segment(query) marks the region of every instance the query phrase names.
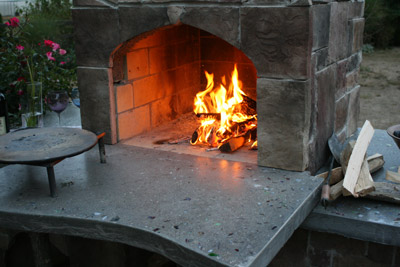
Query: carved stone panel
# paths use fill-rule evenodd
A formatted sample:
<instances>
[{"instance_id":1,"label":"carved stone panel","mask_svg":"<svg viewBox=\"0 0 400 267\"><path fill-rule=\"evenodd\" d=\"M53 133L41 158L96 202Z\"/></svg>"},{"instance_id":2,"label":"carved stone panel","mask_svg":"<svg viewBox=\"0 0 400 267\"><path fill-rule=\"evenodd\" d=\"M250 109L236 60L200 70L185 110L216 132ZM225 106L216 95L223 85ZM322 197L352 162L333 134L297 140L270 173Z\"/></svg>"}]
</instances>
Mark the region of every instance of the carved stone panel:
<instances>
[{"instance_id":1,"label":"carved stone panel","mask_svg":"<svg viewBox=\"0 0 400 267\"><path fill-rule=\"evenodd\" d=\"M268 79L258 79L257 84L257 114L264 114L258 118L258 165L290 170L303 171L307 166L307 147L310 116L310 81L295 81Z\"/></svg>"},{"instance_id":2,"label":"carved stone panel","mask_svg":"<svg viewBox=\"0 0 400 267\"><path fill-rule=\"evenodd\" d=\"M241 17L241 50L246 53L255 65L258 72L259 77L291 78L296 79L305 79L309 77L311 68L310 64L312 40L311 28L312 26L310 8L304 7L272 8L259 8L242 8Z\"/></svg>"},{"instance_id":3,"label":"carved stone panel","mask_svg":"<svg viewBox=\"0 0 400 267\"><path fill-rule=\"evenodd\" d=\"M190 25L208 32L213 34L219 37L233 45L237 47L239 46L239 8L235 7L228 7L224 8L218 7L205 7L199 8L189 7L185 7L184 11L181 15L180 19L182 23Z\"/></svg>"}]
</instances>

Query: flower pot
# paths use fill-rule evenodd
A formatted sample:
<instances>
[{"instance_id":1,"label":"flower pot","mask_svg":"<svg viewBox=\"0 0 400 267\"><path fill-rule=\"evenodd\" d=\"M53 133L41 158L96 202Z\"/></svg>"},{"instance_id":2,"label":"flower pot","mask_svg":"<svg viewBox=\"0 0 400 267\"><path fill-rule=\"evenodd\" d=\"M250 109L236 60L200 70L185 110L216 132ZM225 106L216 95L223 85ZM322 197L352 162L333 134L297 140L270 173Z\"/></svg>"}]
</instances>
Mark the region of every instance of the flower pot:
<instances>
[{"instance_id":1,"label":"flower pot","mask_svg":"<svg viewBox=\"0 0 400 267\"><path fill-rule=\"evenodd\" d=\"M33 83L27 83L27 89L25 94L23 95L21 103L21 111L22 127L43 127L43 113L42 90L42 82L35 82Z\"/></svg>"}]
</instances>

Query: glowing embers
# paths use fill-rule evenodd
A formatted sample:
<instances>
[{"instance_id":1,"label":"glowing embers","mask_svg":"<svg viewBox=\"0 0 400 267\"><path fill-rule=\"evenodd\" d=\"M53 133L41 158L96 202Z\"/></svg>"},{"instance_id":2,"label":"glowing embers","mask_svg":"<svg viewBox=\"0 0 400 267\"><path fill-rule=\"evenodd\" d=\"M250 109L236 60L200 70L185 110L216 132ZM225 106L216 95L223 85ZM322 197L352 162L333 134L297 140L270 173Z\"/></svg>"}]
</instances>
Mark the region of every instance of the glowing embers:
<instances>
[{"instance_id":1,"label":"glowing embers","mask_svg":"<svg viewBox=\"0 0 400 267\"><path fill-rule=\"evenodd\" d=\"M214 75L205 71L205 75L207 79L207 86L204 91L197 93L194 102L194 111L200 119L201 124L194 132L190 143L193 145L206 145L218 149L223 152L230 152L234 151L248 143L250 144L252 149L257 149L256 134L257 124L256 101L248 97L241 89L242 83L239 79L236 64L232 73L230 82L227 86L225 75L221 79L221 84L215 87L214 79Z\"/></svg>"}]
</instances>

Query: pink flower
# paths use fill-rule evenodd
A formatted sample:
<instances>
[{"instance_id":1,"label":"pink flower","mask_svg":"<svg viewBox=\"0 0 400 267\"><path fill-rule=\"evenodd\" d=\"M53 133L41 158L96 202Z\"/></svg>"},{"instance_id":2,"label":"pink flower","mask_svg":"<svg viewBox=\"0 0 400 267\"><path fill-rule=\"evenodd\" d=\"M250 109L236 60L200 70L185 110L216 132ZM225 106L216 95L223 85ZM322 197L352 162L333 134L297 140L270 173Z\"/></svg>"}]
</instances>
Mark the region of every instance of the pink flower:
<instances>
[{"instance_id":1,"label":"pink flower","mask_svg":"<svg viewBox=\"0 0 400 267\"><path fill-rule=\"evenodd\" d=\"M22 81L26 82L26 79L25 78L21 76L22 77L18 77L17 80L18 82Z\"/></svg>"},{"instance_id":2,"label":"pink flower","mask_svg":"<svg viewBox=\"0 0 400 267\"><path fill-rule=\"evenodd\" d=\"M20 45L18 45L17 44L16 49L20 51L24 50L24 46Z\"/></svg>"},{"instance_id":3,"label":"pink flower","mask_svg":"<svg viewBox=\"0 0 400 267\"><path fill-rule=\"evenodd\" d=\"M54 42L50 40L44 40L44 45L50 47L52 47Z\"/></svg>"},{"instance_id":4,"label":"pink flower","mask_svg":"<svg viewBox=\"0 0 400 267\"><path fill-rule=\"evenodd\" d=\"M59 49L60 49L60 45L57 43L53 42L52 45L52 50L55 51Z\"/></svg>"},{"instance_id":5,"label":"pink flower","mask_svg":"<svg viewBox=\"0 0 400 267\"><path fill-rule=\"evenodd\" d=\"M46 55L48 59L48 60L55 61L55 59L52 55L52 52L47 52Z\"/></svg>"},{"instance_id":6,"label":"pink flower","mask_svg":"<svg viewBox=\"0 0 400 267\"><path fill-rule=\"evenodd\" d=\"M63 61L62 61L61 60L60 65L63 65L67 63Z\"/></svg>"},{"instance_id":7,"label":"pink flower","mask_svg":"<svg viewBox=\"0 0 400 267\"><path fill-rule=\"evenodd\" d=\"M60 55L64 55L68 52L67 51L63 49L59 49L59 53Z\"/></svg>"},{"instance_id":8,"label":"pink flower","mask_svg":"<svg viewBox=\"0 0 400 267\"><path fill-rule=\"evenodd\" d=\"M6 26L17 27L18 27L20 22L18 18L16 17L14 17L12 18L4 24L8 25Z\"/></svg>"},{"instance_id":9,"label":"pink flower","mask_svg":"<svg viewBox=\"0 0 400 267\"><path fill-rule=\"evenodd\" d=\"M22 96L24 93L24 91L22 90L18 90L17 94L20 96Z\"/></svg>"}]
</instances>

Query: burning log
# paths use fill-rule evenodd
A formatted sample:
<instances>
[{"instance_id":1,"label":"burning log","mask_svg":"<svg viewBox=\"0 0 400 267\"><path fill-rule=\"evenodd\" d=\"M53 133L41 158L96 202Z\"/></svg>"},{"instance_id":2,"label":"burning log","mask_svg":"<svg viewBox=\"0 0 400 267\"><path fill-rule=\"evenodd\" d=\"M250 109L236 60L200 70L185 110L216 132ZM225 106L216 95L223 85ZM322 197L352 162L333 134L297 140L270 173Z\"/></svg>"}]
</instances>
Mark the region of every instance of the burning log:
<instances>
[{"instance_id":1,"label":"burning log","mask_svg":"<svg viewBox=\"0 0 400 267\"><path fill-rule=\"evenodd\" d=\"M239 136L241 137L233 137L219 147L219 150L226 153L233 152L235 151L244 145L245 143L246 138L243 136Z\"/></svg>"},{"instance_id":2,"label":"burning log","mask_svg":"<svg viewBox=\"0 0 400 267\"><path fill-rule=\"evenodd\" d=\"M219 113L198 113L195 115L199 118L204 119L213 119L220 120L221 118L221 114Z\"/></svg>"},{"instance_id":3,"label":"burning log","mask_svg":"<svg viewBox=\"0 0 400 267\"><path fill-rule=\"evenodd\" d=\"M234 113L235 112L236 112L244 114L250 116L256 115L257 114L256 107L256 101L245 95L242 95L243 99L241 103L235 105Z\"/></svg>"}]
</instances>

